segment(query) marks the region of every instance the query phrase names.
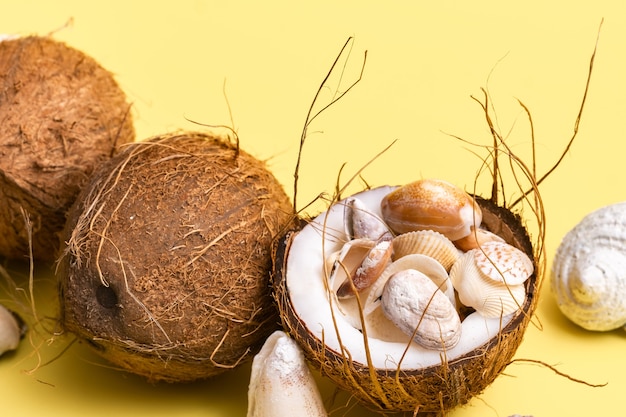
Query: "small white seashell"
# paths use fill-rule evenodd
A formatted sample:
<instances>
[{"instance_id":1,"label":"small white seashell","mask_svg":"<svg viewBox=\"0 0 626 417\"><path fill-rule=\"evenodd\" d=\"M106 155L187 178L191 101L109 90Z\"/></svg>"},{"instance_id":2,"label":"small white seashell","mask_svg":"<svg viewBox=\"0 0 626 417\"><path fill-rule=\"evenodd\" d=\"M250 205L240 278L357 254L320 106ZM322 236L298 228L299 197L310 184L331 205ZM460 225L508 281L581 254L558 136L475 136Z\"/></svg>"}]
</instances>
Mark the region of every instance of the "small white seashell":
<instances>
[{"instance_id":1,"label":"small white seashell","mask_svg":"<svg viewBox=\"0 0 626 417\"><path fill-rule=\"evenodd\" d=\"M420 230L402 234L395 237L392 242L393 246L393 261L410 254L421 254L429 256L438 261L448 271L460 255L459 251L453 243L441 233L431 230Z\"/></svg>"},{"instance_id":2,"label":"small white seashell","mask_svg":"<svg viewBox=\"0 0 626 417\"><path fill-rule=\"evenodd\" d=\"M328 415L324 407L322 399L313 377L305 362L303 354L297 343L282 331L275 331L266 341L260 352L253 359L250 382L248 392L248 404L247 417L289 417L293 416L324 417Z\"/></svg>"},{"instance_id":3,"label":"small white seashell","mask_svg":"<svg viewBox=\"0 0 626 417\"><path fill-rule=\"evenodd\" d=\"M555 295L558 306L565 316L578 325L588 330L599 331L607 331L626 326L626 202L621 202L600 208L586 216L564 236L555 254L553 261L551 280L552 291Z\"/></svg>"},{"instance_id":4,"label":"small white seashell","mask_svg":"<svg viewBox=\"0 0 626 417\"><path fill-rule=\"evenodd\" d=\"M356 239L367 238L375 241L382 240L390 240L392 236L391 232L383 220L377 215L367 208L365 204L359 199L355 197L351 197L345 200L344 213L344 223L348 239Z\"/></svg>"},{"instance_id":5,"label":"small white seashell","mask_svg":"<svg viewBox=\"0 0 626 417\"><path fill-rule=\"evenodd\" d=\"M500 280L495 280L483 273L476 261L477 255L481 249L474 249L465 253L453 266L450 272L450 279L457 292L460 301L463 305L474 308L478 313L487 318L494 318L510 314L518 310L525 302L526 291L523 283L513 284L508 284Z\"/></svg>"},{"instance_id":6,"label":"small white seashell","mask_svg":"<svg viewBox=\"0 0 626 417\"><path fill-rule=\"evenodd\" d=\"M6 352L17 348L21 339L23 332L22 327L14 313L13 313L0 304L0 356Z\"/></svg>"},{"instance_id":7,"label":"small white seashell","mask_svg":"<svg viewBox=\"0 0 626 417\"><path fill-rule=\"evenodd\" d=\"M439 350L445 350L453 348L459 341L461 336L461 321L456 309L450 301L426 275L418 271L409 269L394 274L386 283L383 291L381 303L385 316L407 335L413 338L415 342L427 348Z\"/></svg>"}]
</instances>

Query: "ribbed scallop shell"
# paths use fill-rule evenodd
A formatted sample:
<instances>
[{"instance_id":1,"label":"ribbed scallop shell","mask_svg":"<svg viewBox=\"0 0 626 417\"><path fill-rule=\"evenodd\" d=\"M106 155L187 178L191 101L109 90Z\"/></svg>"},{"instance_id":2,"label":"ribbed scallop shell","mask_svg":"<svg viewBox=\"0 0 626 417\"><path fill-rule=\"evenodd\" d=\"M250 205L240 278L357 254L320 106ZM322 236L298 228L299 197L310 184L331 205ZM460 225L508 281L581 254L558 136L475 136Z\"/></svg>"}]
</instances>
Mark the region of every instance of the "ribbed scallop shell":
<instances>
[{"instance_id":1,"label":"ribbed scallop shell","mask_svg":"<svg viewBox=\"0 0 626 417\"><path fill-rule=\"evenodd\" d=\"M393 240L393 255L392 259L396 260L404 256L411 254L421 254L429 256L436 260L448 271L460 255L459 251L451 241L441 233L431 230L421 230L406 233L396 236Z\"/></svg>"},{"instance_id":2,"label":"ribbed scallop shell","mask_svg":"<svg viewBox=\"0 0 626 417\"><path fill-rule=\"evenodd\" d=\"M534 266L532 261L524 252L513 246L503 241L490 241L482 244L479 249L473 250L476 265L485 276L497 282L505 282L510 285L522 284L531 276L534 270Z\"/></svg>"},{"instance_id":3,"label":"ribbed scallop shell","mask_svg":"<svg viewBox=\"0 0 626 417\"><path fill-rule=\"evenodd\" d=\"M509 285L501 281L493 280L482 272L476 262L476 252L481 249L474 249L465 253L453 266L450 272L450 279L458 294L459 301L466 306L474 308L478 313L487 318L494 318L507 315L519 309L524 304L526 292L523 284Z\"/></svg>"},{"instance_id":4,"label":"ribbed scallop shell","mask_svg":"<svg viewBox=\"0 0 626 417\"><path fill-rule=\"evenodd\" d=\"M559 307L566 317L583 328L596 331L606 331L622 327L626 324L626 201L606 206L590 213L563 237L554 257L551 278L551 286Z\"/></svg>"}]
</instances>

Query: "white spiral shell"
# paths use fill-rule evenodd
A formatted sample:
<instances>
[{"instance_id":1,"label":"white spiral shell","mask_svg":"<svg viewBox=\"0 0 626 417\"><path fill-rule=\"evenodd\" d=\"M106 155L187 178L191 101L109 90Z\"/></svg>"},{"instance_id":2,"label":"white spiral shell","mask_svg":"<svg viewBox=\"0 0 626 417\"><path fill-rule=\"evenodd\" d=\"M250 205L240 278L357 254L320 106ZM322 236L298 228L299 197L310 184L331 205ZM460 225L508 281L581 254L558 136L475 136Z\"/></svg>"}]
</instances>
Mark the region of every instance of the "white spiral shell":
<instances>
[{"instance_id":1,"label":"white spiral shell","mask_svg":"<svg viewBox=\"0 0 626 417\"><path fill-rule=\"evenodd\" d=\"M554 257L551 278L551 286L558 305L563 314L576 324L588 330L599 331L607 331L626 326L626 201L603 207L589 214L565 235Z\"/></svg>"}]
</instances>

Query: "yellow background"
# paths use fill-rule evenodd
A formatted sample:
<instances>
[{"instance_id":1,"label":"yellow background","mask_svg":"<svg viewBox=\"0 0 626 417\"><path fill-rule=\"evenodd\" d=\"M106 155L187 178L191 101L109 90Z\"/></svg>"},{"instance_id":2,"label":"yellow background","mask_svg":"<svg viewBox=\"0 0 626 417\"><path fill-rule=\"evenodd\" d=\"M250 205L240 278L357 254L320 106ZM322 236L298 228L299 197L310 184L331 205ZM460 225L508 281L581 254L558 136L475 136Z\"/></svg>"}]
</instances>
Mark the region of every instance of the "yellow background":
<instances>
[{"instance_id":1,"label":"yellow background","mask_svg":"<svg viewBox=\"0 0 626 417\"><path fill-rule=\"evenodd\" d=\"M365 50L369 52L362 82L313 124L305 148L298 199L302 204L323 191L332 192L340 165L347 162L346 175L355 171L396 139L397 143L363 172L369 185L400 184L422 177L439 177L470 188L481 162L470 147L450 137L448 133L488 144L490 139L480 107L470 96L481 96L481 87L489 88L503 133L513 128L516 150L529 146L528 123L515 99L523 100L533 114L538 152L538 170L543 173L557 159L571 136L600 22L604 18L589 94L578 137L559 169L540 187L547 214L546 256L550 262L562 236L589 212L601 206L626 199L626 189L623 184L626 148L626 3L619 1L537 1L345 2L323 1L308 2L174 1L0 1L0 32L21 35L55 33L54 37L88 53L113 72L134 106L135 123L139 139L173 130L201 128L187 119L209 124L232 124L225 95L244 149L264 160L291 194L294 168L303 122L315 92L347 37L355 36L345 79L355 79ZM109 368L78 343L63 352L68 339L37 336L24 342L17 353L0 358L0 416L245 416L248 366L212 380L185 385L150 385L141 379ZM546 279L536 319L542 327L531 326L515 357L543 361L572 376L593 383L609 383L605 388L593 388L570 381L539 365L513 364L483 394L450 414L455 417L497 417L520 413L537 417L558 416L622 415L626 383L625 334L621 331L599 334L583 331L566 320L556 308ZM36 270L38 308L44 310L55 298L51 275L45 270ZM339 405L336 416L368 416L373 414L358 406L343 408ZM319 381L327 398L334 389L327 381ZM36 370L38 353L44 362L61 356ZM23 271L17 271L17 283L24 286ZM0 298L17 295L0 293Z\"/></svg>"}]
</instances>

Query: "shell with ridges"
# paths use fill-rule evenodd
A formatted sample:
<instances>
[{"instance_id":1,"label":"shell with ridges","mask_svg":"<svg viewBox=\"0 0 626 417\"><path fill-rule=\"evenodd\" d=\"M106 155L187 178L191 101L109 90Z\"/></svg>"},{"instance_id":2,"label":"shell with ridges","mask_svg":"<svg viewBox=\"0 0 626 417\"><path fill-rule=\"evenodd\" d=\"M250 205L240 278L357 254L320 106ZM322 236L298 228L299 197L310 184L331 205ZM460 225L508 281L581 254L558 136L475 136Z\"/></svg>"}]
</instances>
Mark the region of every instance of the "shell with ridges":
<instances>
[{"instance_id":1,"label":"shell with ridges","mask_svg":"<svg viewBox=\"0 0 626 417\"><path fill-rule=\"evenodd\" d=\"M402 234L397 236L393 239L393 261L410 254L421 254L429 256L438 261L448 271L460 255L459 251L452 242L441 233L431 230L420 230Z\"/></svg>"},{"instance_id":2,"label":"shell with ridges","mask_svg":"<svg viewBox=\"0 0 626 417\"><path fill-rule=\"evenodd\" d=\"M483 244L477 249L473 251L475 258L476 265L485 276L497 282L503 282L510 285L522 284L531 276L534 271L534 266L532 261L525 253L511 245L503 241L491 241Z\"/></svg>"},{"instance_id":3,"label":"shell with ridges","mask_svg":"<svg viewBox=\"0 0 626 417\"><path fill-rule=\"evenodd\" d=\"M564 236L555 254L553 261L551 280L552 291L555 295L558 306L565 316L578 325L588 330L599 331L607 331L626 326L626 202L620 202L603 207L588 214Z\"/></svg>"},{"instance_id":4,"label":"shell with ridges","mask_svg":"<svg viewBox=\"0 0 626 417\"><path fill-rule=\"evenodd\" d=\"M489 318L505 316L518 310L525 302L526 291L523 284L509 285L503 282L491 279L481 271L476 262L476 256L480 249L474 249L465 253L453 266L450 272L450 278L462 304L473 308L483 316Z\"/></svg>"}]
</instances>

